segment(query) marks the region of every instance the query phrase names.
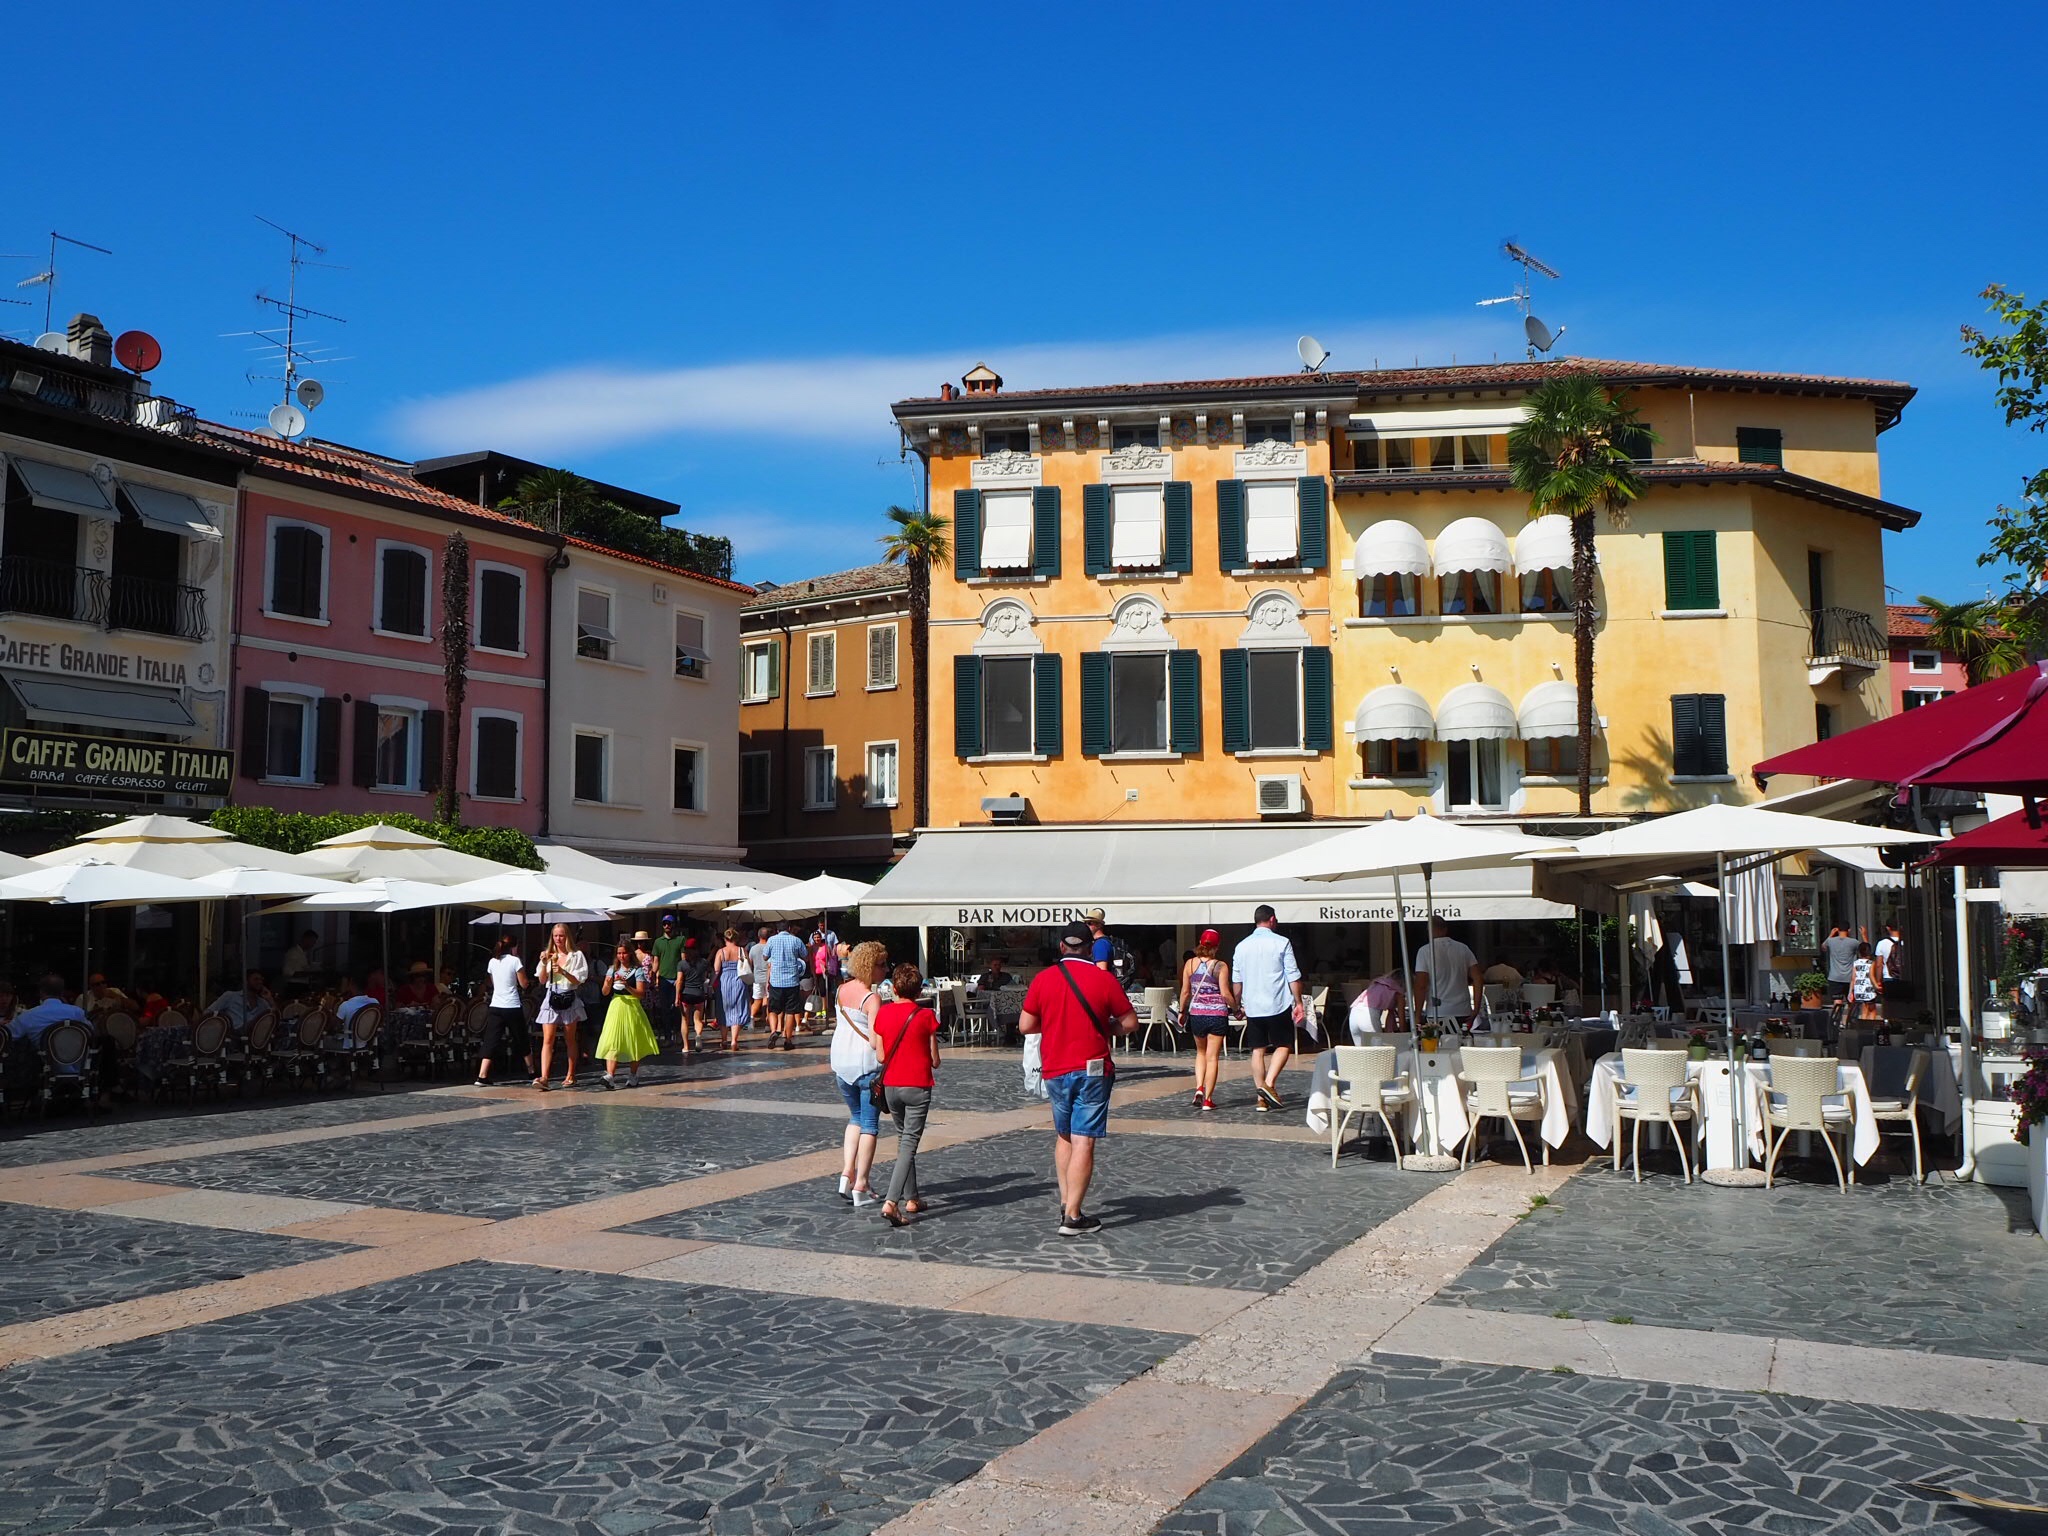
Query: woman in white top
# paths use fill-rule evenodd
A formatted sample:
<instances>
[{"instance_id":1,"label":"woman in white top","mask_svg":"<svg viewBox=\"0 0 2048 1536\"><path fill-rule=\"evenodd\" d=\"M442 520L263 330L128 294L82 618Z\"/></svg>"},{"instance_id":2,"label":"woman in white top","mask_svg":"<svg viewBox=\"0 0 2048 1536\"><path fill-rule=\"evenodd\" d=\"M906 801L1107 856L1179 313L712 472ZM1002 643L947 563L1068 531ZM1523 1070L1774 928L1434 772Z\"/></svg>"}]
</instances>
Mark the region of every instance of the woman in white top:
<instances>
[{"instance_id":1,"label":"woman in white top","mask_svg":"<svg viewBox=\"0 0 2048 1536\"><path fill-rule=\"evenodd\" d=\"M838 1193L858 1208L876 1203L869 1181L879 1131L880 1111L870 1092L881 1074L882 1060L873 1023L881 1001L874 988L888 971L888 953L882 944L870 941L855 946L847 960L848 976L835 995L835 1025L830 1044L830 1062L850 1118L843 1138L843 1157Z\"/></svg>"},{"instance_id":2,"label":"woman in white top","mask_svg":"<svg viewBox=\"0 0 2048 1536\"><path fill-rule=\"evenodd\" d=\"M577 1026L587 1015L578 990L589 978L588 960L571 942L568 926L556 924L535 969L544 991L536 1020L543 1026L539 1069L533 1085L545 1091L550 1085L550 1071L558 1030L566 1030L566 1060L563 1087L574 1087L578 1055Z\"/></svg>"}]
</instances>

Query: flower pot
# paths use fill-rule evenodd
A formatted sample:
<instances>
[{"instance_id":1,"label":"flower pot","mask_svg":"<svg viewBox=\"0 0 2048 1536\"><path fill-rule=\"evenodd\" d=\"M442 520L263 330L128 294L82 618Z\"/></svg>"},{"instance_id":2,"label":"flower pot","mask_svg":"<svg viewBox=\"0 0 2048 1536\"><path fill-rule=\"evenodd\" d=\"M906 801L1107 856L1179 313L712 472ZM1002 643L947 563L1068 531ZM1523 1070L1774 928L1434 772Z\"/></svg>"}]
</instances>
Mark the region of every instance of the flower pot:
<instances>
[{"instance_id":1,"label":"flower pot","mask_svg":"<svg viewBox=\"0 0 2048 1536\"><path fill-rule=\"evenodd\" d=\"M1704 1062L1708 1060L1710 1055L1709 1047L1703 1045L1694 1045L1687 1048L1687 1056L1690 1061Z\"/></svg>"},{"instance_id":2,"label":"flower pot","mask_svg":"<svg viewBox=\"0 0 2048 1536\"><path fill-rule=\"evenodd\" d=\"M1424 1038L1417 1043L1421 1052L1428 1054L1435 1054L1438 1048L1439 1042L1436 1038Z\"/></svg>"},{"instance_id":3,"label":"flower pot","mask_svg":"<svg viewBox=\"0 0 2048 1536\"><path fill-rule=\"evenodd\" d=\"M1819 993L1801 993L1799 1000L1799 1004L1802 1009L1814 1010L1823 1007L1823 999Z\"/></svg>"}]
</instances>

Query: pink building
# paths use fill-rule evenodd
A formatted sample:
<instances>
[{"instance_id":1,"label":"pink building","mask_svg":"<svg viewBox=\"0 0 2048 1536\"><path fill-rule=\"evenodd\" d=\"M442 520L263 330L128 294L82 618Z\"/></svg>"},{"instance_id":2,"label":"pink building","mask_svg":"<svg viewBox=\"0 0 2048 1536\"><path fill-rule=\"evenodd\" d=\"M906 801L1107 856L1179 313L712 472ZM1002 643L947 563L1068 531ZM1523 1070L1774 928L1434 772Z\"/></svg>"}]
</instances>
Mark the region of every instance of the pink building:
<instances>
[{"instance_id":1,"label":"pink building","mask_svg":"<svg viewBox=\"0 0 2048 1536\"><path fill-rule=\"evenodd\" d=\"M239 799L288 811L434 814L447 732L457 732L462 819L543 833L546 786L546 566L554 542L529 524L421 484L407 463L328 443L290 442L210 425L207 434L254 454L241 488L236 548L234 670ZM445 544L459 529L470 543L470 650L463 720L451 723L446 716L441 641Z\"/></svg>"},{"instance_id":2,"label":"pink building","mask_svg":"<svg viewBox=\"0 0 2048 1536\"><path fill-rule=\"evenodd\" d=\"M1928 703L1969 686L1966 670L1954 652L1937 647L1927 638L1928 609L1919 605L1887 605L1887 621L1891 682L1891 706L1895 713Z\"/></svg>"}]
</instances>

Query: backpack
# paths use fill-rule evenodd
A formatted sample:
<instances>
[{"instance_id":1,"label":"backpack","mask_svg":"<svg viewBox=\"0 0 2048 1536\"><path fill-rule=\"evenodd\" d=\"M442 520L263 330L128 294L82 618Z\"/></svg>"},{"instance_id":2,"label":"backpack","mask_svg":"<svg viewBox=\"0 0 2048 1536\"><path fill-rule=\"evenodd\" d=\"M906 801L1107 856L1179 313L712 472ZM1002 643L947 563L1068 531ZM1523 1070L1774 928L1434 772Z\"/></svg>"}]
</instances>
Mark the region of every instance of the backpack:
<instances>
[{"instance_id":1,"label":"backpack","mask_svg":"<svg viewBox=\"0 0 2048 1536\"><path fill-rule=\"evenodd\" d=\"M1110 955L1109 959L1110 973L1122 985L1127 985L1136 977L1136 961L1133 953L1119 936L1109 935Z\"/></svg>"},{"instance_id":2,"label":"backpack","mask_svg":"<svg viewBox=\"0 0 2048 1536\"><path fill-rule=\"evenodd\" d=\"M1884 973L1887 979L1902 979L1904 975L1904 940L1894 940L1889 947L1885 958Z\"/></svg>"}]
</instances>

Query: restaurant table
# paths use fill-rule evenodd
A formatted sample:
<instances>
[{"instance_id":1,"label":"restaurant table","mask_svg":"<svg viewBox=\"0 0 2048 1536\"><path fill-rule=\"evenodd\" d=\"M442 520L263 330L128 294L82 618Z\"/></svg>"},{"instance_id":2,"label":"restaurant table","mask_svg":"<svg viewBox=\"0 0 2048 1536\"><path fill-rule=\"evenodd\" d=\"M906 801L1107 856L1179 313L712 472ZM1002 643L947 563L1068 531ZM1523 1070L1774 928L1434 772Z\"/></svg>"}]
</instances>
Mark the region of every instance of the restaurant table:
<instances>
[{"instance_id":1,"label":"restaurant table","mask_svg":"<svg viewBox=\"0 0 2048 1536\"><path fill-rule=\"evenodd\" d=\"M1957 1069L1958 1048L1928 1048L1929 1068L1920 1088L1920 1105L1939 1112L1945 1134L1955 1134L1961 1126L1961 1100ZM1866 1046L1861 1053L1860 1064L1867 1083L1872 1072L1874 1047Z\"/></svg>"},{"instance_id":2,"label":"restaurant table","mask_svg":"<svg viewBox=\"0 0 2048 1536\"><path fill-rule=\"evenodd\" d=\"M1727 1169L1762 1160L1767 1152L1765 1105L1770 1087L1768 1063L1744 1062L1744 1123L1748 1133L1750 1158L1737 1159L1734 1147L1734 1118L1726 1057L1688 1062L1687 1076L1700 1084L1704 1110L1708 1168ZM1838 1063L1838 1087L1852 1114L1851 1152L1856 1165L1866 1164L1879 1148L1880 1136L1863 1070L1857 1063ZM1596 1063L1588 1099L1585 1128L1589 1139L1603 1149L1611 1144L1614 1128L1615 1085L1622 1077L1623 1057L1617 1051Z\"/></svg>"},{"instance_id":3,"label":"restaurant table","mask_svg":"<svg viewBox=\"0 0 2048 1536\"><path fill-rule=\"evenodd\" d=\"M1417 1152L1427 1155L1447 1155L1463 1142L1471 1127L1465 1098L1469 1087L1460 1077L1461 1053L1457 1046L1446 1045L1431 1053L1404 1046L1397 1057L1397 1071L1407 1074L1417 1090L1408 1110L1405 1127ZM1546 1108L1540 1131L1546 1145L1560 1147L1569 1134L1577 1109L1577 1094L1564 1069L1564 1054L1556 1047L1524 1051L1520 1074L1522 1078L1541 1079L1546 1085ZM1329 1075L1336 1070L1335 1050L1326 1050L1316 1057L1305 1119L1306 1127L1317 1134L1327 1134L1330 1123Z\"/></svg>"}]
</instances>

